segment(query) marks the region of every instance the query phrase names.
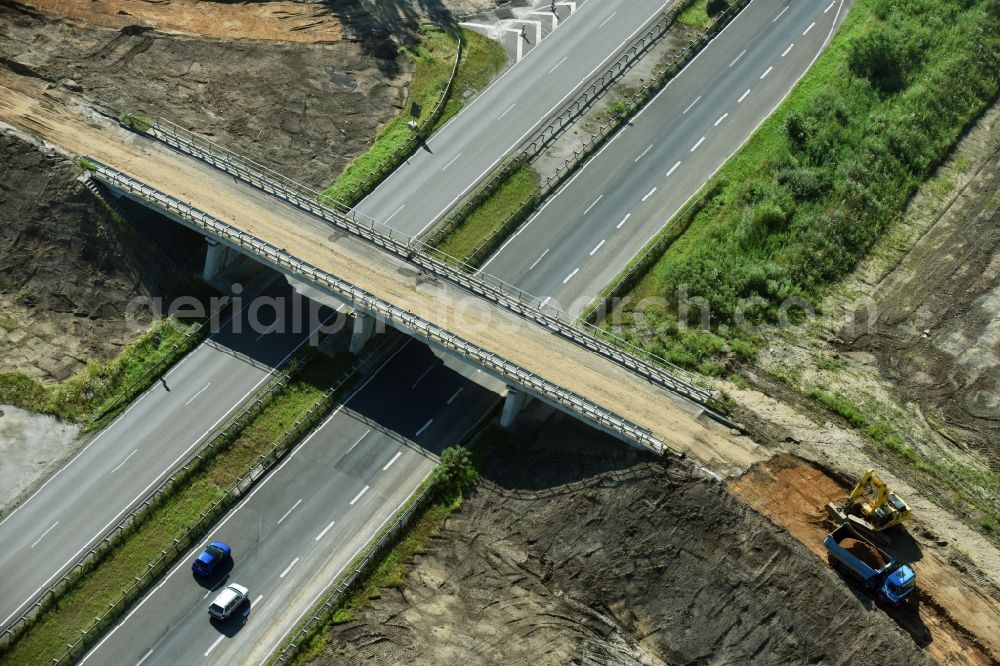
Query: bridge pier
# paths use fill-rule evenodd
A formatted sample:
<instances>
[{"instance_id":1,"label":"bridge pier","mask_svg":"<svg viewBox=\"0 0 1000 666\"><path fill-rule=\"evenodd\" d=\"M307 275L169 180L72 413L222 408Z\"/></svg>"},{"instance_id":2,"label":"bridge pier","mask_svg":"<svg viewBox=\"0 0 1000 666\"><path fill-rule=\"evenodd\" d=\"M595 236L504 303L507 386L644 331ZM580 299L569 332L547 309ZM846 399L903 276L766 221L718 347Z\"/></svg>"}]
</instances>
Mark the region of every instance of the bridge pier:
<instances>
[{"instance_id":1,"label":"bridge pier","mask_svg":"<svg viewBox=\"0 0 1000 666\"><path fill-rule=\"evenodd\" d=\"M380 330L376 331L376 317L358 311L355 315L353 329L351 339L349 345L349 352L353 354L358 354L377 332L384 332L384 322L378 327Z\"/></svg>"},{"instance_id":2,"label":"bridge pier","mask_svg":"<svg viewBox=\"0 0 1000 666\"><path fill-rule=\"evenodd\" d=\"M207 250L202 276L207 283L214 279L219 273L223 269L231 263L237 257L237 252L225 244L213 238L206 236Z\"/></svg>"},{"instance_id":3,"label":"bridge pier","mask_svg":"<svg viewBox=\"0 0 1000 666\"><path fill-rule=\"evenodd\" d=\"M521 414L527 406L532 397L529 394L513 386L508 386L508 391L506 395L500 418L500 426L506 428L511 428L517 421Z\"/></svg>"}]
</instances>

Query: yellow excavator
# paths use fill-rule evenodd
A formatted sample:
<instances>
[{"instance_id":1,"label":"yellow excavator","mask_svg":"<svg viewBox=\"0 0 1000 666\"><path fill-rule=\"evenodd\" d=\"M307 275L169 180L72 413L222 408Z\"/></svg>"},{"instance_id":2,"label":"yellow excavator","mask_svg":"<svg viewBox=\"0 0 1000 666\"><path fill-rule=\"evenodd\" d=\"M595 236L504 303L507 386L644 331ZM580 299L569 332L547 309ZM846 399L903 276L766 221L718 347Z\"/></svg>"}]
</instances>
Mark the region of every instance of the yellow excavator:
<instances>
[{"instance_id":1,"label":"yellow excavator","mask_svg":"<svg viewBox=\"0 0 1000 666\"><path fill-rule=\"evenodd\" d=\"M867 533L878 537L880 541L887 542L886 538L880 533L903 522L911 517L911 510L905 502L889 489L879 476L875 474L873 469L868 469L862 476L852 490L846 502L842 505L831 503L827 505L827 512L831 519L839 524L850 523Z\"/></svg>"}]
</instances>

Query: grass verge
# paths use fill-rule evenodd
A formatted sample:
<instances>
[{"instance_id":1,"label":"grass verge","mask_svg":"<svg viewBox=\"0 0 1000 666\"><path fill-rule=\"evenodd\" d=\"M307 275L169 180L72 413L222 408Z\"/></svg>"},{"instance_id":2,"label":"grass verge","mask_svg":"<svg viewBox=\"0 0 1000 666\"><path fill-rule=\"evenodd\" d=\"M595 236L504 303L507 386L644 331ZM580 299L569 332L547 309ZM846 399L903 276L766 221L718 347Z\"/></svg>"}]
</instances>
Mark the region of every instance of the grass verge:
<instances>
[{"instance_id":1,"label":"grass verge","mask_svg":"<svg viewBox=\"0 0 1000 666\"><path fill-rule=\"evenodd\" d=\"M305 666L324 651L329 639L328 628L350 620L353 612L368 605L379 596L381 590L389 588L401 589L405 587L407 574L415 556L425 553L433 538L439 534L449 516L461 507L464 492L478 481L480 467L491 448L507 445L515 436L492 421L476 434L465 450L458 446L451 450L460 453L450 464L442 453L442 462L431 479L453 474L451 479L443 482L439 496L425 508L396 545L382 557L370 575L330 613L326 621L314 634L311 639L303 644L290 663L294 666Z\"/></svg>"},{"instance_id":2,"label":"grass verge","mask_svg":"<svg viewBox=\"0 0 1000 666\"><path fill-rule=\"evenodd\" d=\"M540 187L539 176L530 164L523 164L494 192L439 243L438 249L455 258L464 261L512 215L518 211L524 203L538 192Z\"/></svg>"},{"instance_id":3,"label":"grass verge","mask_svg":"<svg viewBox=\"0 0 1000 666\"><path fill-rule=\"evenodd\" d=\"M352 203L350 193L366 185L379 170L379 165L392 157L395 152L406 144L413 132L407 125L411 118L409 111L413 102L422 106L422 119L432 113L441 93L446 87L451 74L458 45L450 32L434 27L425 27L415 45L403 48L404 54L414 67L403 114L388 123L378 134L372 146L364 153L355 158L331 186L322 193L324 197ZM461 35L463 50L452 89L441 114L431 129L435 129L452 117L463 107L469 91L479 90L486 86L505 64L506 56L501 46L492 40L466 29L456 29Z\"/></svg>"},{"instance_id":4,"label":"grass verge","mask_svg":"<svg viewBox=\"0 0 1000 666\"><path fill-rule=\"evenodd\" d=\"M168 318L155 326L126 348L120 356L105 363L90 362L78 373L64 382L54 385L44 385L22 373L0 373L0 403L9 404L37 413L49 414L65 420L77 422L87 419L97 419L86 425L86 429L95 429L107 422L115 413L103 413L112 407L119 395L128 390L142 390L155 380L155 376L146 374L158 365L168 368L201 340L201 336L192 334L195 325ZM125 400L117 409L125 405Z\"/></svg>"},{"instance_id":5,"label":"grass verge","mask_svg":"<svg viewBox=\"0 0 1000 666\"><path fill-rule=\"evenodd\" d=\"M857 0L830 45L782 105L712 180L720 187L679 239L672 243L630 294L633 304L651 298L664 301L635 320L621 322L632 341L686 350L689 367L702 364L706 354L718 357L733 351L732 339L752 356L760 337L746 334L746 325L779 322L783 304L797 298L814 301L856 265L891 222L898 219L915 188L929 176L967 126L986 108L1000 90L1000 0L982 0L959 3L936 0L891 3L880 0ZM677 327L681 291L710 312L711 331L684 332ZM677 353L674 362L685 364L685 355Z\"/></svg>"},{"instance_id":6,"label":"grass verge","mask_svg":"<svg viewBox=\"0 0 1000 666\"><path fill-rule=\"evenodd\" d=\"M147 571L148 563L155 560L192 526L211 505L224 496L236 481L294 425L319 398L348 371L352 359L351 355L344 354L331 358L321 354L313 357L258 416L248 424L230 444L217 450L182 484L141 521L140 525L117 546L113 548L59 598L57 603L45 611L19 640L2 653L4 664L47 664L64 653L67 645L79 639L81 633L121 597L123 587Z\"/></svg>"}]
</instances>

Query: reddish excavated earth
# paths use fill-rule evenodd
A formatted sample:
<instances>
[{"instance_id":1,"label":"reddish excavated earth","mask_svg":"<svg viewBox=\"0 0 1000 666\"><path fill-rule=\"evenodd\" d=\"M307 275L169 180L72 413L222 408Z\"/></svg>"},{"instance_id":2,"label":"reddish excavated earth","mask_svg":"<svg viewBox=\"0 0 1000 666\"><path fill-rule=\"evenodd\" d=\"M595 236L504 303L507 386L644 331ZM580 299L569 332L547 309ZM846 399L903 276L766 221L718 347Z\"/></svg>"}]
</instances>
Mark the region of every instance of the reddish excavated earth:
<instances>
[{"instance_id":1,"label":"reddish excavated earth","mask_svg":"<svg viewBox=\"0 0 1000 666\"><path fill-rule=\"evenodd\" d=\"M917 574L918 593L916 602L903 609L883 608L886 612L941 664L987 665L1000 663L1000 602L966 578L943 558L936 544L919 536L913 524L920 520L917 515L908 530L894 534L892 542L886 549L890 554L911 563ZM825 561L827 553L822 541L834 526L827 519L825 506L829 501L843 502L848 490L825 472L792 455L783 454L754 466L743 476L730 482L730 488L738 497L788 531Z\"/></svg>"}]
</instances>

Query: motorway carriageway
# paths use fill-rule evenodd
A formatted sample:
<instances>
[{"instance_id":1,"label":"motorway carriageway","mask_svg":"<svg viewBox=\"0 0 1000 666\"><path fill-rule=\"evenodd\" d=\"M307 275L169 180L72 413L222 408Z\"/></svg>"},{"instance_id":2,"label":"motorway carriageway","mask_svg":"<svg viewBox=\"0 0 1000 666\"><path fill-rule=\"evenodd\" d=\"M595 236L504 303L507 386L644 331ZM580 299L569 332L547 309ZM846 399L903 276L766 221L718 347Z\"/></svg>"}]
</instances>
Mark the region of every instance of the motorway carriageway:
<instances>
[{"instance_id":1,"label":"motorway carriageway","mask_svg":"<svg viewBox=\"0 0 1000 666\"><path fill-rule=\"evenodd\" d=\"M606 286L768 117L821 52L846 10L845 0L754 0L673 80L484 264L483 270L572 313L582 312L600 289Z\"/></svg>"}]
</instances>

